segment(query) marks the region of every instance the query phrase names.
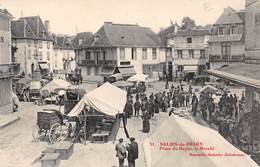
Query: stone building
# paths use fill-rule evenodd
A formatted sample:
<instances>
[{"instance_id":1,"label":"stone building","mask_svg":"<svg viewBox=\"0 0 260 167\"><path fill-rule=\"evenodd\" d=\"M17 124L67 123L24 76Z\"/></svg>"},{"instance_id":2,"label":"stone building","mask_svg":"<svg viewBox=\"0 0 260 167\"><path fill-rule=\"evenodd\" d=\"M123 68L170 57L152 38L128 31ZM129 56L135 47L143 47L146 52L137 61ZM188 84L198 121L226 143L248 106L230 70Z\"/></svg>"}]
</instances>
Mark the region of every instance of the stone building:
<instances>
[{"instance_id":1,"label":"stone building","mask_svg":"<svg viewBox=\"0 0 260 167\"><path fill-rule=\"evenodd\" d=\"M108 76L116 72L122 73L123 77L126 78L136 73L143 73L147 74L152 77L156 77L163 72L165 64L165 50L162 44L159 39L156 35L150 28L142 27L137 25L123 24L114 24L110 22L105 22L103 26L92 36L90 40L82 44L78 52L78 65L82 70L83 79L89 78L90 79L102 80Z\"/></svg>"},{"instance_id":2,"label":"stone building","mask_svg":"<svg viewBox=\"0 0 260 167\"><path fill-rule=\"evenodd\" d=\"M243 11L236 11L230 7L224 9L224 11L213 25L212 30L212 34L211 38L209 42L209 48L210 68L213 69L218 68L224 65L232 64L242 62L244 61L245 53L245 12Z\"/></svg>"}]
</instances>

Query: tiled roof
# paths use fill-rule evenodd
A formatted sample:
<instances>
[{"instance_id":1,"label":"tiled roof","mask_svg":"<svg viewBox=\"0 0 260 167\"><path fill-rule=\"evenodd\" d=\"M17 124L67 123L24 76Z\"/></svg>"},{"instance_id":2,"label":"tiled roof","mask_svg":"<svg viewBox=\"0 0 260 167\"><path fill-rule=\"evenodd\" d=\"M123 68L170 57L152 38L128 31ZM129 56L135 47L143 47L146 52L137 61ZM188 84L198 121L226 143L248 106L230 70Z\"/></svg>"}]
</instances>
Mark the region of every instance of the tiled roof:
<instances>
[{"instance_id":1,"label":"tiled roof","mask_svg":"<svg viewBox=\"0 0 260 167\"><path fill-rule=\"evenodd\" d=\"M48 40L52 40L43 23L40 17L38 16L34 16L30 17L23 17L18 20L13 21L11 22L11 26L12 38L27 39L35 39Z\"/></svg>"},{"instance_id":2,"label":"tiled roof","mask_svg":"<svg viewBox=\"0 0 260 167\"><path fill-rule=\"evenodd\" d=\"M12 14L6 9L0 9L0 14L3 14L12 18L13 18Z\"/></svg>"},{"instance_id":3,"label":"tiled roof","mask_svg":"<svg viewBox=\"0 0 260 167\"><path fill-rule=\"evenodd\" d=\"M77 33L73 40L73 46L76 48L80 47L81 45L85 45L87 42L88 44L88 42L93 35L93 33L89 32L80 32L82 33Z\"/></svg>"},{"instance_id":4,"label":"tiled roof","mask_svg":"<svg viewBox=\"0 0 260 167\"><path fill-rule=\"evenodd\" d=\"M70 49L68 50L74 49L73 44L73 38L68 36L56 36L58 37L54 37L54 49Z\"/></svg>"},{"instance_id":5,"label":"tiled roof","mask_svg":"<svg viewBox=\"0 0 260 167\"><path fill-rule=\"evenodd\" d=\"M220 25L227 24L243 23L244 23L244 15L245 15L243 11L238 12L233 9L230 7L226 8L225 7L224 11L220 17L219 17L215 23L216 24L222 24Z\"/></svg>"},{"instance_id":6,"label":"tiled roof","mask_svg":"<svg viewBox=\"0 0 260 167\"><path fill-rule=\"evenodd\" d=\"M242 39L243 35L244 34L237 34L235 35L229 35L219 36L215 35L211 36L210 40L208 41L211 42L224 42L237 41L241 41L243 38Z\"/></svg>"},{"instance_id":7,"label":"tiled roof","mask_svg":"<svg viewBox=\"0 0 260 167\"><path fill-rule=\"evenodd\" d=\"M210 31L206 29L200 29L192 28L188 28L185 30L180 30L178 31L174 34L170 34L171 37L186 36L201 36L210 35Z\"/></svg>"},{"instance_id":8,"label":"tiled roof","mask_svg":"<svg viewBox=\"0 0 260 167\"><path fill-rule=\"evenodd\" d=\"M208 72L213 75L229 79L236 80L234 81L240 82L244 84L260 88L260 65L255 64L251 64L242 63L238 64L233 64L225 66L221 68L218 68L213 70L209 70Z\"/></svg>"},{"instance_id":9,"label":"tiled roof","mask_svg":"<svg viewBox=\"0 0 260 167\"><path fill-rule=\"evenodd\" d=\"M138 25L120 24L105 23L94 36L92 36L91 40L87 43L86 43L84 47L163 47L163 45L160 40L157 36L150 28L140 27Z\"/></svg>"}]
</instances>

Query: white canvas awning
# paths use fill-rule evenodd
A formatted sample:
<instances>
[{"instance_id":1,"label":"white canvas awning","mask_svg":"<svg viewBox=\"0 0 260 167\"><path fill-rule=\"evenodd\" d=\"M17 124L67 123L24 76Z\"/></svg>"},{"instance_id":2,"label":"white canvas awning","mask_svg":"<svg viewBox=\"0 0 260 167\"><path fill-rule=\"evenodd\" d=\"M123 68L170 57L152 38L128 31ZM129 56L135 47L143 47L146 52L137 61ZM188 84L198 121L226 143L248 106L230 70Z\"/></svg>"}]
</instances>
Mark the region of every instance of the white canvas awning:
<instances>
[{"instance_id":1,"label":"white canvas awning","mask_svg":"<svg viewBox=\"0 0 260 167\"><path fill-rule=\"evenodd\" d=\"M89 104L92 107L96 110L109 116L115 116L119 113L123 113L123 110L126 102L126 98L127 92L107 82L101 86L88 93L86 96L86 100Z\"/></svg>"},{"instance_id":2,"label":"white canvas awning","mask_svg":"<svg viewBox=\"0 0 260 167\"><path fill-rule=\"evenodd\" d=\"M139 74L136 74L131 77L127 79L127 81L131 82L142 81L140 82L144 82L148 81L146 80L148 77L148 75L137 73Z\"/></svg>"},{"instance_id":3,"label":"white canvas awning","mask_svg":"<svg viewBox=\"0 0 260 167\"><path fill-rule=\"evenodd\" d=\"M50 93L50 92L56 90L54 89L64 88L64 89L68 88L71 84L64 80L60 79L55 79L53 80L43 87L41 90L42 91L46 90L47 91Z\"/></svg>"},{"instance_id":4,"label":"white canvas awning","mask_svg":"<svg viewBox=\"0 0 260 167\"><path fill-rule=\"evenodd\" d=\"M86 99L86 96L83 96L81 100L76 104L70 112L70 113L67 114L67 116L71 117L78 116L87 104L88 107L89 105Z\"/></svg>"},{"instance_id":5,"label":"white canvas awning","mask_svg":"<svg viewBox=\"0 0 260 167\"><path fill-rule=\"evenodd\" d=\"M184 70L182 71L187 72L195 72L193 73L197 72L198 66L184 66Z\"/></svg>"},{"instance_id":6,"label":"white canvas awning","mask_svg":"<svg viewBox=\"0 0 260 167\"><path fill-rule=\"evenodd\" d=\"M258 167L258 165L246 154L235 147L226 140L216 131L193 122L182 118L177 116L171 116L149 137L145 140L143 145L144 149L147 167L170 167L174 166L185 167L222 167L226 166L231 167ZM196 143L202 143L198 147L208 148L213 147L213 150L208 150L204 149L198 150L195 149L186 151L182 150L164 150L160 149L161 146L165 148L172 148L175 146L166 146L176 142L178 144L182 143L186 144L187 142ZM191 156L191 152L193 155L214 154L223 154L223 156ZM181 148L195 148L190 146L185 145ZM224 156L226 154L233 154L233 156ZM176 146L178 148L180 147Z\"/></svg>"}]
</instances>

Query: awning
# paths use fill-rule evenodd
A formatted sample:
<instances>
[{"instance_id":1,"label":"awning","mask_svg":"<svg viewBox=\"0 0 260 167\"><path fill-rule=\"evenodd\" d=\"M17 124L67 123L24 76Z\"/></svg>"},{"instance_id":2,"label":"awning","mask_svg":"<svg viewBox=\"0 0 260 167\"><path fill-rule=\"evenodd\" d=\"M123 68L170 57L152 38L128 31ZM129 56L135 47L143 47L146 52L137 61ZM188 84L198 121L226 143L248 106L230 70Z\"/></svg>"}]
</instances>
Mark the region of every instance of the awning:
<instances>
[{"instance_id":1,"label":"awning","mask_svg":"<svg viewBox=\"0 0 260 167\"><path fill-rule=\"evenodd\" d=\"M134 69L134 67L118 67L119 72L123 75L123 77L135 75L136 73Z\"/></svg>"},{"instance_id":2,"label":"awning","mask_svg":"<svg viewBox=\"0 0 260 167\"><path fill-rule=\"evenodd\" d=\"M193 73L197 72L198 66L184 66L184 70L182 71L190 73L188 72L195 72Z\"/></svg>"},{"instance_id":3,"label":"awning","mask_svg":"<svg viewBox=\"0 0 260 167\"><path fill-rule=\"evenodd\" d=\"M114 72L114 67L103 67L101 70L100 75L103 76L109 76L113 74Z\"/></svg>"},{"instance_id":4,"label":"awning","mask_svg":"<svg viewBox=\"0 0 260 167\"><path fill-rule=\"evenodd\" d=\"M210 70L206 71L211 75L225 79L230 80L234 82L237 82L241 84L251 86L259 89L260 87L260 65L254 64L248 64L242 63L240 64L236 64L230 65L220 68Z\"/></svg>"},{"instance_id":5,"label":"awning","mask_svg":"<svg viewBox=\"0 0 260 167\"><path fill-rule=\"evenodd\" d=\"M49 66L45 63L41 64L39 64L40 68L43 69L49 69Z\"/></svg>"},{"instance_id":6,"label":"awning","mask_svg":"<svg viewBox=\"0 0 260 167\"><path fill-rule=\"evenodd\" d=\"M225 139L216 131L214 130L198 124L192 121L174 115L170 117L162 124L143 142L144 152L146 163L146 167L170 167L174 166L183 167L222 167L226 166L233 167L257 167L258 165L251 159L249 155L241 151L231 144Z\"/></svg>"}]
</instances>

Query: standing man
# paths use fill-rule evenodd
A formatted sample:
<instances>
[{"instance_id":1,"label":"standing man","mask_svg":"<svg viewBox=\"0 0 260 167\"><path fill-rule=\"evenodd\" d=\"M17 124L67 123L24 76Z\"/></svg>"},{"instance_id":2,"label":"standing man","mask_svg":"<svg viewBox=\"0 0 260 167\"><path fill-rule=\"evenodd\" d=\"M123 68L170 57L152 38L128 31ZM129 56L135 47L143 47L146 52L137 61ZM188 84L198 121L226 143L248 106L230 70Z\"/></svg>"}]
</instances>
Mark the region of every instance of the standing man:
<instances>
[{"instance_id":1,"label":"standing man","mask_svg":"<svg viewBox=\"0 0 260 167\"><path fill-rule=\"evenodd\" d=\"M119 167L123 167L124 165L124 160L126 157L126 149L124 145L123 144L123 140L121 137L119 140L119 143L117 143L115 148L116 152L116 156L118 157L119 161Z\"/></svg>"},{"instance_id":2,"label":"standing man","mask_svg":"<svg viewBox=\"0 0 260 167\"><path fill-rule=\"evenodd\" d=\"M141 107L141 105L139 101L139 99L134 103L134 107L135 113L133 114L137 117L139 117L139 111Z\"/></svg>"},{"instance_id":3,"label":"standing man","mask_svg":"<svg viewBox=\"0 0 260 167\"><path fill-rule=\"evenodd\" d=\"M138 145L135 141L135 138L131 137L130 139L130 143L127 148L128 152L128 159L127 157L128 161L129 167L135 167L135 161L138 157Z\"/></svg>"},{"instance_id":4,"label":"standing man","mask_svg":"<svg viewBox=\"0 0 260 167\"><path fill-rule=\"evenodd\" d=\"M192 110L193 116L196 116L198 107L198 99L196 95L195 94L194 92L192 99Z\"/></svg>"}]
</instances>

